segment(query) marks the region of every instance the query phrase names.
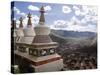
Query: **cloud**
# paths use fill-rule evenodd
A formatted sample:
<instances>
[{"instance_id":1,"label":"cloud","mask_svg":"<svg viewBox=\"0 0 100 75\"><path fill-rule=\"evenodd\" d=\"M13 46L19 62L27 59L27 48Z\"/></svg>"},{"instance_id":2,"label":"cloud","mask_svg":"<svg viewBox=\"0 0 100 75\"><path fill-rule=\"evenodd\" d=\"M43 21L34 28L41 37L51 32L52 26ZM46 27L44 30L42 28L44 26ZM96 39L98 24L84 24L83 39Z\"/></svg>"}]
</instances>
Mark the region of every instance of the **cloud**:
<instances>
[{"instance_id":1,"label":"cloud","mask_svg":"<svg viewBox=\"0 0 100 75\"><path fill-rule=\"evenodd\" d=\"M95 6L82 6L82 10L86 12L86 10L88 15L97 16L98 10L99 9Z\"/></svg>"},{"instance_id":2,"label":"cloud","mask_svg":"<svg viewBox=\"0 0 100 75\"><path fill-rule=\"evenodd\" d=\"M87 23L88 22L97 23L98 17L96 16L89 15L85 15L85 16L81 21L81 23Z\"/></svg>"},{"instance_id":3,"label":"cloud","mask_svg":"<svg viewBox=\"0 0 100 75\"><path fill-rule=\"evenodd\" d=\"M69 21L63 20L58 20L54 21L54 23L55 24L51 25L51 29L59 30L63 30L76 31L85 32L83 31L96 32L96 29L98 28L95 27L96 25L85 23L84 24L81 22L82 21L77 18L78 17L73 16Z\"/></svg>"},{"instance_id":4,"label":"cloud","mask_svg":"<svg viewBox=\"0 0 100 75\"><path fill-rule=\"evenodd\" d=\"M69 21L67 20L68 21L64 20L58 20L54 21L53 26L52 24L51 28L56 29L66 30L68 27L72 26L76 26L81 25L81 23L79 19L77 19L74 15Z\"/></svg>"},{"instance_id":5,"label":"cloud","mask_svg":"<svg viewBox=\"0 0 100 75\"><path fill-rule=\"evenodd\" d=\"M19 14L23 16L27 15L23 12L21 13Z\"/></svg>"},{"instance_id":6,"label":"cloud","mask_svg":"<svg viewBox=\"0 0 100 75\"><path fill-rule=\"evenodd\" d=\"M79 25L69 25L66 29L66 30L77 31L83 32L86 31L92 32L96 32L96 27L93 27L96 25L85 25L87 26Z\"/></svg>"},{"instance_id":7,"label":"cloud","mask_svg":"<svg viewBox=\"0 0 100 75\"><path fill-rule=\"evenodd\" d=\"M77 16L81 15L81 11L80 10L76 10L78 11L75 11L75 13Z\"/></svg>"},{"instance_id":8,"label":"cloud","mask_svg":"<svg viewBox=\"0 0 100 75\"><path fill-rule=\"evenodd\" d=\"M54 25L60 25L65 24L67 23L63 20L56 20L58 21L54 21Z\"/></svg>"},{"instance_id":9,"label":"cloud","mask_svg":"<svg viewBox=\"0 0 100 75\"><path fill-rule=\"evenodd\" d=\"M96 32L96 27L93 27L96 25L92 25L86 24L88 25L68 25L68 28L67 26L66 30L77 31L82 32L87 31L92 32Z\"/></svg>"},{"instance_id":10,"label":"cloud","mask_svg":"<svg viewBox=\"0 0 100 75\"><path fill-rule=\"evenodd\" d=\"M81 23L84 24L88 23L87 22L87 21L84 17L82 20L81 18Z\"/></svg>"},{"instance_id":11,"label":"cloud","mask_svg":"<svg viewBox=\"0 0 100 75\"><path fill-rule=\"evenodd\" d=\"M39 7L31 5L29 5L28 8L29 10L34 11L39 11L41 9ZM45 11L50 11L52 9L51 6L47 5L49 6L46 6L44 7Z\"/></svg>"},{"instance_id":12,"label":"cloud","mask_svg":"<svg viewBox=\"0 0 100 75\"><path fill-rule=\"evenodd\" d=\"M79 10L79 7L75 6L73 6L74 11L75 10Z\"/></svg>"},{"instance_id":13,"label":"cloud","mask_svg":"<svg viewBox=\"0 0 100 75\"><path fill-rule=\"evenodd\" d=\"M13 9L18 15L20 12L20 10L16 7L14 7Z\"/></svg>"},{"instance_id":14,"label":"cloud","mask_svg":"<svg viewBox=\"0 0 100 75\"><path fill-rule=\"evenodd\" d=\"M78 9L79 10L75 10L75 15L78 16L85 16L88 12L88 10L84 10Z\"/></svg>"},{"instance_id":15,"label":"cloud","mask_svg":"<svg viewBox=\"0 0 100 75\"><path fill-rule=\"evenodd\" d=\"M90 21L91 16L87 16L87 18L84 18L81 20L74 16L70 19L70 20L68 24L66 25L68 25L66 29L68 30L79 31L83 31L81 32L85 31L96 32L96 26L95 28L96 25L86 23L88 22L86 21ZM93 19L94 19L94 18L93 17ZM91 18L91 20L92 20L92 19Z\"/></svg>"},{"instance_id":16,"label":"cloud","mask_svg":"<svg viewBox=\"0 0 100 75\"><path fill-rule=\"evenodd\" d=\"M13 9L16 13L18 15L23 16L27 15L25 13L20 11L17 7L14 7Z\"/></svg>"},{"instance_id":17,"label":"cloud","mask_svg":"<svg viewBox=\"0 0 100 75\"><path fill-rule=\"evenodd\" d=\"M73 6L73 10L75 11L75 15L78 16L79 16L92 15L97 16L97 10L98 10L96 6L88 6L85 5L81 6Z\"/></svg>"},{"instance_id":18,"label":"cloud","mask_svg":"<svg viewBox=\"0 0 100 75\"><path fill-rule=\"evenodd\" d=\"M70 7L68 6L63 6L62 8L62 12L67 14L71 12L72 11Z\"/></svg>"},{"instance_id":19,"label":"cloud","mask_svg":"<svg viewBox=\"0 0 100 75\"><path fill-rule=\"evenodd\" d=\"M36 15L32 15L32 18L33 24L38 24L39 22L39 17Z\"/></svg>"},{"instance_id":20,"label":"cloud","mask_svg":"<svg viewBox=\"0 0 100 75\"><path fill-rule=\"evenodd\" d=\"M67 27L66 22L67 21L61 20L57 20L53 22L55 23L52 25L51 26L52 29L63 29Z\"/></svg>"},{"instance_id":21,"label":"cloud","mask_svg":"<svg viewBox=\"0 0 100 75\"><path fill-rule=\"evenodd\" d=\"M70 20L69 23L71 25L80 25L81 23L79 19L77 17L73 16Z\"/></svg>"},{"instance_id":22,"label":"cloud","mask_svg":"<svg viewBox=\"0 0 100 75\"><path fill-rule=\"evenodd\" d=\"M28 9L34 11L39 11L40 10L37 6L30 5L29 4Z\"/></svg>"},{"instance_id":23,"label":"cloud","mask_svg":"<svg viewBox=\"0 0 100 75\"><path fill-rule=\"evenodd\" d=\"M46 6L44 7L45 11L50 11L52 9L51 6Z\"/></svg>"},{"instance_id":24,"label":"cloud","mask_svg":"<svg viewBox=\"0 0 100 75\"><path fill-rule=\"evenodd\" d=\"M36 15L32 15L31 21L33 26L33 27L37 25L39 21L39 17ZM23 20L23 24L25 28L27 25L28 19L27 15L26 15ZM17 28L19 26L20 22L18 19L16 22L17 24Z\"/></svg>"},{"instance_id":25,"label":"cloud","mask_svg":"<svg viewBox=\"0 0 100 75\"><path fill-rule=\"evenodd\" d=\"M97 23L98 18L97 20L98 16L97 18L98 10L96 6L88 6L85 5L81 6L73 6L73 9L76 17L77 15L78 17L82 16L83 18L80 20L81 24L87 24L89 22L93 23Z\"/></svg>"}]
</instances>

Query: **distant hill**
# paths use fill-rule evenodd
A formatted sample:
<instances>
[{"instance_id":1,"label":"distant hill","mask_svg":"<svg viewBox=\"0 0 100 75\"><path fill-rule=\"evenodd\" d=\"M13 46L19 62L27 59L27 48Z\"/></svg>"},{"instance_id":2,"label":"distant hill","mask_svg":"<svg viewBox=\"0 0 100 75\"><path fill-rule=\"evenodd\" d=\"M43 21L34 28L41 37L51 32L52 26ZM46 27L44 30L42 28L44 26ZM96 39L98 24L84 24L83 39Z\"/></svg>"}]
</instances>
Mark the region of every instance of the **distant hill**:
<instances>
[{"instance_id":1,"label":"distant hill","mask_svg":"<svg viewBox=\"0 0 100 75\"><path fill-rule=\"evenodd\" d=\"M59 47L57 48L57 52L60 53L64 52L68 51L66 52L80 49L82 49L80 48L93 46L95 45L96 47L97 43L97 34L92 32L80 32L70 31L56 30L51 30L50 36L52 39L54 41L59 43Z\"/></svg>"},{"instance_id":2,"label":"distant hill","mask_svg":"<svg viewBox=\"0 0 100 75\"><path fill-rule=\"evenodd\" d=\"M96 36L96 33L92 32L86 32L88 31L84 32L73 31L61 30L51 30L51 33L61 36L65 38L72 38L70 37L77 38L83 38L83 37L87 38Z\"/></svg>"}]
</instances>

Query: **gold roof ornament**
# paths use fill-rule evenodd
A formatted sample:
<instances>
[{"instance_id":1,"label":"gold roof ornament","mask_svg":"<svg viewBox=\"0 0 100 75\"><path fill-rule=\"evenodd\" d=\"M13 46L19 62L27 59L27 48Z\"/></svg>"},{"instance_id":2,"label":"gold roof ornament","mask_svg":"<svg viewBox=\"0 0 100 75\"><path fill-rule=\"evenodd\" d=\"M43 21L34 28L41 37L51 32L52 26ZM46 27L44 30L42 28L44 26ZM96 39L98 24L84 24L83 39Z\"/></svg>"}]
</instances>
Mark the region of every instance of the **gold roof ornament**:
<instances>
[{"instance_id":1,"label":"gold roof ornament","mask_svg":"<svg viewBox=\"0 0 100 75\"><path fill-rule=\"evenodd\" d=\"M45 21L44 12L45 14L45 11L43 5L40 9L40 13L41 13L40 17L39 22L40 25L44 25Z\"/></svg>"},{"instance_id":2,"label":"gold roof ornament","mask_svg":"<svg viewBox=\"0 0 100 75\"><path fill-rule=\"evenodd\" d=\"M19 28L23 28L23 18L21 16L19 20L20 21Z\"/></svg>"},{"instance_id":3,"label":"gold roof ornament","mask_svg":"<svg viewBox=\"0 0 100 75\"><path fill-rule=\"evenodd\" d=\"M27 25L30 26L32 26L31 18L33 18L30 16L33 16L29 13L27 17L28 17L28 21Z\"/></svg>"}]
</instances>

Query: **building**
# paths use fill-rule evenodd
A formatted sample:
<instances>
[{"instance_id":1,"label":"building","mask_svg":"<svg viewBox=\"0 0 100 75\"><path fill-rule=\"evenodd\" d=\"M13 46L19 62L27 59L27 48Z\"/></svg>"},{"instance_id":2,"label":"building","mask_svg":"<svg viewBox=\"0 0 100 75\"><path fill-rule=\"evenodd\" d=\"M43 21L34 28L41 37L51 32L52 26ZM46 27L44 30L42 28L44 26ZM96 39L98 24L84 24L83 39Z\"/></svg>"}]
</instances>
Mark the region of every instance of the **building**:
<instances>
[{"instance_id":1,"label":"building","mask_svg":"<svg viewBox=\"0 0 100 75\"><path fill-rule=\"evenodd\" d=\"M20 21L19 28L16 29L16 33L17 37L16 38L16 43L21 43L21 39L24 37L23 28L23 18L21 16L19 20Z\"/></svg>"},{"instance_id":2,"label":"building","mask_svg":"<svg viewBox=\"0 0 100 75\"><path fill-rule=\"evenodd\" d=\"M27 44L31 44L34 39L35 33L34 28L32 26L31 18L31 14L29 13L27 17L28 17L28 20L27 27L23 29L24 37L21 38L20 43L17 43L17 47L18 45L19 49L17 49L23 52L28 52L28 49ZM22 24L21 22L20 26ZM20 21L21 21L21 20L20 19Z\"/></svg>"},{"instance_id":3,"label":"building","mask_svg":"<svg viewBox=\"0 0 100 75\"><path fill-rule=\"evenodd\" d=\"M56 48L58 47L58 43L57 42L53 42L49 35L50 33L50 29L49 27L45 25L45 19L44 15L45 11L43 5L40 10L41 16L40 14L40 19L38 25L35 27L34 28L36 36L34 38L31 44L26 44L22 45L20 44L19 43L20 47L19 49L21 49L14 52L17 56L21 57L21 59L19 59L25 61L21 64L30 65L34 70L34 72L45 72L56 71L60 71L63 67L63 60L60 55L59 56L56 52ZM26 47L30 48L28 49L28 53L24 51L28 48ZM27 62L29 63L26 63Z\"/></svg>"},{"instance_id":4,"label":"building","mask_svg":"<svg viewBox=\"0 0 100 75\"><path fill-rule=\"evenodd\" d=\"M23 29L24 35L23 40L22 38L22 43L31 44L34 38L35 34L34 28L32 26L31 17L32 19L30 12L27 17L28 17L28 20L27 27Z\"/></svg>"}]
</instances>

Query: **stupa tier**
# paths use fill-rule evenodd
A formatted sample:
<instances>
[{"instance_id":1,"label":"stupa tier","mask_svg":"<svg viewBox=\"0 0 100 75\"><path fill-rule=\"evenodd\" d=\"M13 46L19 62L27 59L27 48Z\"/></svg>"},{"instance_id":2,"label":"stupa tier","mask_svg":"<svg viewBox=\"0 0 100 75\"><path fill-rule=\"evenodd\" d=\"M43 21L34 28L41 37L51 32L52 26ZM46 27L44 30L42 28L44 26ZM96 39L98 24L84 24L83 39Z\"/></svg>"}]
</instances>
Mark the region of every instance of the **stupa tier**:
<instances>
[{"instance_id":1,"label":"stupa tier","mask_svg":"<svg viewBox=\"0 0 100 75\"><path fill-rule=\"evenodd\" d=\"M32 25L31 18L31 14L29 13L27 17L28 17L27 27L23 29L24 35L24 36L20 41L22 42L16 44L19 46L19 49L17 49L23 52L28 52L28 46L27 48L26 44L31 44L34 39L35 33L34 29Z\"/></svg>"},{"instance_id":2,"label":"stupa tier","mask_svg":"<svg viewBox=\"0 0 100 75\"><path fill-rule=\"evenodd\" d=\"M36 35L31 45L29 45L29 55L31 55L36 58L34 60L34 64L32 64L32 65L36 72L41 72L50 71L54 71L61 70L63 66L63 61L61 57L62 56L60 56L56 53L56 49L58 45L58 44L57 42L53 42L49 35L50 33L50 28L45 25L45 19L44 15L45 11L44 12L44 7L42 6L40 10L40 14L41 13L39 22L38 26L37 26L34 28Z\"/></svg>"},{"instance_id":3,"label":"stupa tier","mask_svg":"<svg viewBox=\"0 0 100 75\"><path fill-rule=\"evenodd\" d=\"M44 72L57 71L61 70L63 67L63 60L60 55L59 56L56 52L56 48L58 47L58 43L57 42L53 42L49 35L50 33L50 29L47 25L46 27L44 14L45 12L43 5L40 10L40 17L38 25L34 27L34 30L30 30L33 28L30 28L32 26L31 19L31 14L28 14L28 19L29 17L27 27L25 30L24 28L24 39L23 37L24 41L26 39L25 37L34 37L31 40L31 42L29 42L30 38L28 38L25 42L16 44L19 46L19 49L13 53L17 54L16 55L21 57L25 59L26 62L26 59L29 64L30 62L31 67L33 67L35 72ZM27 28L29 27L29 29ZM28 43L27 41L28 39ZM26 51L27 49L27 53Z\"/></svg>"},{"instance_id":4,"label":"stupa tier","mask_svg":"<svg viewBox=\"0 0 100 75\"><path fill-rule=\"evenodd\" d=\"M31 44L34 38L35 34L34 28L33 28L31 20L31 14L29 13L27 17L28 17L27 27L26 27L23 29L24 35L23 39L22 37L21 43L26 44Z\"/></svg>"},{"instance_id":5,"label":"stupa tier","mask_svg":"<svg viewBox=\"0 0 100 75\"><path fill-rule=\"evenodd\" d=\"M23 28L23 22L22 24L23 18L22 17L18 20L20 21L19 28L16 29L16 33L17 37L16 39L16 43L21 43L22 38L24 37Z\"/></svg>"}]
</instances>

